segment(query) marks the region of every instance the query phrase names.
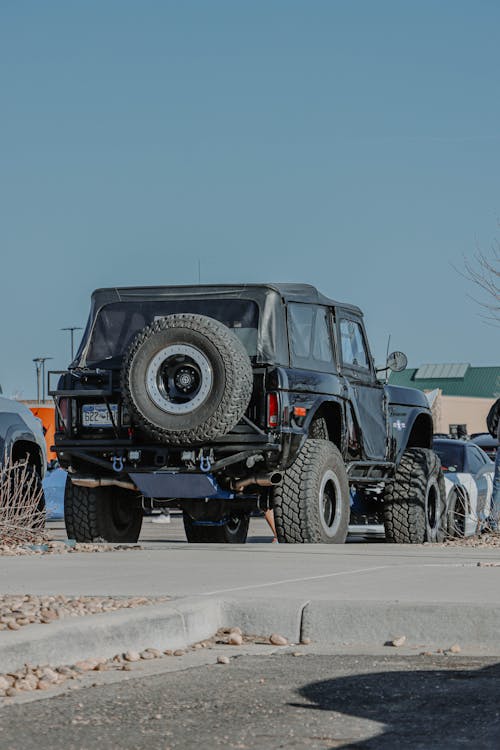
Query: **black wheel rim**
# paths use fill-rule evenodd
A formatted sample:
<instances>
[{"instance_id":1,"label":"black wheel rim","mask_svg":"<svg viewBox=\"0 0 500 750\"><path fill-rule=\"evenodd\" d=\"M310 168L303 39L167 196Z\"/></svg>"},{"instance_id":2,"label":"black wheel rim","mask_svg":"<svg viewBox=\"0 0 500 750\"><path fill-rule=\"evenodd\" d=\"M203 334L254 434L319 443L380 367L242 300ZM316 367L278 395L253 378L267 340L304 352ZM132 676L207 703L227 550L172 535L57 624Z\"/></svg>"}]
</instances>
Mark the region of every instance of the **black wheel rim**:
<instances>
[{"instance_id":1,"label":"black wheel rim","mask_svg":"<svg viewBox=\"0 0 500 750\"><path fill-rule=\"evenodd\" d=\"M322 530L326 536L331 538L335 536L339 528L341 512L341 492L339 482L337 477L333 471L329 470L323 475L319 493L319 512L320 522Z\"/></svg>"}]
</instances>

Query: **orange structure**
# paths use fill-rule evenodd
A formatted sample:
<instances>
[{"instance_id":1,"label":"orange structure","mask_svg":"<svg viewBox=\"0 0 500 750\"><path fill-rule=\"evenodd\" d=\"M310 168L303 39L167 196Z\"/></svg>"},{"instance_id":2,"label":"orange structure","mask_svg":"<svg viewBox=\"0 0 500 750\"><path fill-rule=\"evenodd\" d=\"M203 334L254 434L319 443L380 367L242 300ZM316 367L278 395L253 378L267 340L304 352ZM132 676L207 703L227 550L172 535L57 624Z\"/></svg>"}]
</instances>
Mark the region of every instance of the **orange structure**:
<instances>
[{"instance_id":1,"label":"orange structure","mask_svg":"<svg viewBox=\"0 0 500 750\"><path fill-rule=\"evenodd\" d=\"M41 420L43 425L47 450L47 460L49 461L57 459L57 455L49 449L54 445L55 417L55 408L53 402L41 402L25 401L26 404L30 409L33 414Z\"/></svg>"}]
</instances>

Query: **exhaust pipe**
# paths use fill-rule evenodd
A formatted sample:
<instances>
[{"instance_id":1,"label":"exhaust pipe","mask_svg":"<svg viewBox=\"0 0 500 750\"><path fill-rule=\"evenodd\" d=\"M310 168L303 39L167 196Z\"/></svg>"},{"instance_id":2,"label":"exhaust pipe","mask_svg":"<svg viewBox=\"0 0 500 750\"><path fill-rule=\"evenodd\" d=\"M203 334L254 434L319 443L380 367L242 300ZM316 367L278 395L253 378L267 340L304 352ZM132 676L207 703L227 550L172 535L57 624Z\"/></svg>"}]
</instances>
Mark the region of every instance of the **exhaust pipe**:
<instances>
[{"instance_id":1,"label":"exhaust pipe","mask_svg":"<svg viewBox=\"0 0 500 750\"><path fill-rule=\"evenodd\" d=\"M94 488L102 486L116 486L125 489L136 491L138 491L136 485L132 482L103 478L99 479L91 478L70 478L74 485L90 488Z\"/></svg>"},{"instance_id":2,"label":"exhaust pipe","mask_svg":"<svg viewBox=\"0 0 500 750\"><path fill-rule=\"evenodd\" d=\"M282 474L279 472L273 472L269 474L248 477L234 483L233 487L236 492L240 492L248 486L253 485L265 487L278 485L282 480Z\"/></svg>"}]
</instances>

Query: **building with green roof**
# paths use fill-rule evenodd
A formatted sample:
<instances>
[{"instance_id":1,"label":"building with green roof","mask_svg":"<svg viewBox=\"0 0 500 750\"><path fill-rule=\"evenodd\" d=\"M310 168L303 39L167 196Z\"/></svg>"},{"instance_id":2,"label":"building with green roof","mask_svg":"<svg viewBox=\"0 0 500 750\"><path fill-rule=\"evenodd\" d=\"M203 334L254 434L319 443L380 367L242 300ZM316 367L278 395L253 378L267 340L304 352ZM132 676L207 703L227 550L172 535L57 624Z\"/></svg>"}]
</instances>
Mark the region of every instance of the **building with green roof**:
<instances>
[{"instance_id":1,"label":"building with green roof","mask_svg":"<svg viewBox=\"0 0 500 750\"><path fill-rule=\"evenodd\" d=\"M475 367L467 363L454 363L450 364L428 364L415 368L410 368L398 373L390 373L389 384L415 388L428 394L433 410L435 425L435 432L452 433L465 431L469 434L486 431L485 419L491 405L500 395L500 366Z\"/></svg>"}]
</instances>

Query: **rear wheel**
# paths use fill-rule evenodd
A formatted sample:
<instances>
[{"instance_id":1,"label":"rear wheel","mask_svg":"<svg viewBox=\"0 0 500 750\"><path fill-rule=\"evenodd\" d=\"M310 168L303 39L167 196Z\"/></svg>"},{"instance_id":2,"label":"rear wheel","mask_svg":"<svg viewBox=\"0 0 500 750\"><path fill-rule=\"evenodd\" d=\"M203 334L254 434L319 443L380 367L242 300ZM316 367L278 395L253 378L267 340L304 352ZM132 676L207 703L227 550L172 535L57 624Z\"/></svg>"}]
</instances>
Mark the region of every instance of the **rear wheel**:
<instances>
[{"instance_id":1,"label":"rear wheel","mask_svg":"<svg viewBox=\"0 0 500 750\"><path fill-rule=\"evenodd\" d=\"M92 542L96 541L119 542L134 542L138 540L142 524L142 509L135 504L135 494L114 486L89 488L75 485L68 479L66 483L64 503L65 521L68 538L74 539L78 542Z\"/></svg>"},{"instance_id":2,"label":"rear wheel","mask_svg":"<svg viewBox=\"0 0 500 750\"><path fill-rule=\"evenodd\" d=\"M184 527L188 543L219 543L244 544L247 538L250 518L249 514L237 515L231 515L225 524L219 525L205 525L197 524L185 510L183 514Z\"/></svg>"},{"instance_id":3,"label":"rear wheel","mask_svg":"<svg viewBox=\"0 0 500 750\"><path fill-rule=\"evenodd\" d=\"M384 522L387 542L410 543L439 542L444 540L447 530L446 507L446 494L444 480L439 459L432 450L420 448L411 448L404 453L393 479L387 488L384 497Z\"/></svg>"},{"instance_id":4,"label":"rear wheel","mask_svg":"<svg viewBox=\"0 0 500 750\"><path fill-rule=\"evenodd\" d=\"M308 439L294 463L284 474L282 483L273 490L273 503L275 524L279 542L292 543L345 543L349 520L349 492L347 474L341 454L331 442L321 439Z\"/></svg>"}]
</instances>

